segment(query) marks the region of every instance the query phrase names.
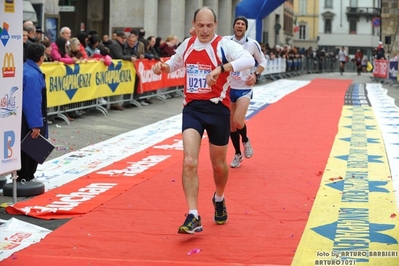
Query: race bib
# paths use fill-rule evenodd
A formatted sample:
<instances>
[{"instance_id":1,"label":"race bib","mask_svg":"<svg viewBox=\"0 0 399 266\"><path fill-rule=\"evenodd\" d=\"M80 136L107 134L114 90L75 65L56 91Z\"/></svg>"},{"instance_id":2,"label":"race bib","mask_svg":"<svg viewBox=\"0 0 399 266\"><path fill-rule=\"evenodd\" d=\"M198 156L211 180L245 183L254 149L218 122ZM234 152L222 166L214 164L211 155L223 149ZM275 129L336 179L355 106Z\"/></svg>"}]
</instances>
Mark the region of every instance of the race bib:
<instances>
[{"instance_id":1,"label":"race bib","mask_svg":"<svg viewBox=\"0 0 399 266\"><path fill-rule=\"evenodd\" d=\"M210 73L211 71L211 66L209 65L193 64L187 64L186 69L186 76L187 78L186 83L187 81L186 92L189 93L207 93L211 92L211 88L208 85L206 81L206 75Z\"/></svg>"}]
</instances>

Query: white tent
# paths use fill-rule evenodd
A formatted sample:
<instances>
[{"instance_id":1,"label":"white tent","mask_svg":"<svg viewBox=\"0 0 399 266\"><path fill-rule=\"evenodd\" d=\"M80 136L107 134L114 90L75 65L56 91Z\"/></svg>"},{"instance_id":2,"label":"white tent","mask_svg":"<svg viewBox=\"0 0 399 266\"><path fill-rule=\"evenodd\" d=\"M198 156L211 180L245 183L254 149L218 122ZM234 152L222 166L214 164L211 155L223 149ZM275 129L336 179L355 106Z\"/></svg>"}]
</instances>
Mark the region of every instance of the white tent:
<instances>
[{"instance_id":1,"label":"white tent","mask_svg":"<svg viewBox=\"0 0 399 266\"><path fill-rule=\"evenodd\" d=\"M35 23L37 22L37 15L35 10L32 5L30 1L24 0L23 3L23 21L31 21Z\"/></svg>"}]
</instances>

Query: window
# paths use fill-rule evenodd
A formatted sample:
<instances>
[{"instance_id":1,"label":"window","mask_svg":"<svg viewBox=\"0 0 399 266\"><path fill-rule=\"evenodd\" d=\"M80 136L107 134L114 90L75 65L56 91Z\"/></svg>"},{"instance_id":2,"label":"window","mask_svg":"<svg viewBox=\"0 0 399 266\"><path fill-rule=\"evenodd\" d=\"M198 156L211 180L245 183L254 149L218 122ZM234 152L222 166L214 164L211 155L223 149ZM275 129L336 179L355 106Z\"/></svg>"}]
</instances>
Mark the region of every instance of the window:
<instances>
[{"instance_id":1,"label":"window","mask_svg":"<svg viewBox=\"0 0 399 266\"><path fill-rule=\"evenodd\" d=\"M307 0L299 0L299 15L306 15L307 13Z\"/></svg>"},{"instance_id":2,"label":"window","mask_svg":"<svg viewBox=\"0 0 399 266\"><path fill-rule=\"evenodd\" d=\"M357 7L357 0L350 0L350 7Z\"/></svg>"},{"instance_id":3,"label":"window","mask_svg":"<svg viewBox=\"0 0 399 266\"><path fill-rule=\"evenodd\" d=\"M302 40L303 40L307 39L306 34L306 25L300 25L299 28L299 39Z\"/></svg>"},{"instance_id":4,"label":"window","mask_svg":"<svg viewBox=\"0 0 399 266\"><path fill-rule=\"evenodd\" d=\"M350 19L349 24L349 33L352 34L356 34L357 28L357 20L355 19Z\"/></svg>"},{"instance_id":5,"label":"window","mask_svg":"<svg viewBox=\"0 0 399 266\"><path fill-rule=\"evenodd\" d=\"M324 33L330 34L331 32L332 34L332 20L330 18L326 18L325 21Z\"/></svg>"},{"instance_id":6,"label":"window","mask_svg":"<svg viewBox=\"0 0 399 266\"><path fill-rule=\"evenodd\" d=\"M332 8L333 6L333 0L325 0L325 7L328 8Z\"/></svg>"}]
</instances>

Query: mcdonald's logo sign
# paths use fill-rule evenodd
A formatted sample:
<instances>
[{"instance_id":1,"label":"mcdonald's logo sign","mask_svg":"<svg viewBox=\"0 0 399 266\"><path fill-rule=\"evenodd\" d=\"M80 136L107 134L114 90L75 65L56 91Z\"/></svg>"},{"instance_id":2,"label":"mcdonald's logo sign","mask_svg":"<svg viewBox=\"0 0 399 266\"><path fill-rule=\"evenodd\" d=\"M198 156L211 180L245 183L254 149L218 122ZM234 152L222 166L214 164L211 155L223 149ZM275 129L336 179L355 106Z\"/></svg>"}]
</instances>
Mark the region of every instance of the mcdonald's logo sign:
<instances>
[{"instance_id":1,"label":"mcdonald's logo sign","mask_svg":"<svg viewBox=\"0 0 399 266\"><path fill-rule=\"evenodd\" d=\"M3 78L12 77L16 76L15 75L15 64L14 57L12 53L5 53L3 61L2 74Z\"/></svg>"}]
</instances>

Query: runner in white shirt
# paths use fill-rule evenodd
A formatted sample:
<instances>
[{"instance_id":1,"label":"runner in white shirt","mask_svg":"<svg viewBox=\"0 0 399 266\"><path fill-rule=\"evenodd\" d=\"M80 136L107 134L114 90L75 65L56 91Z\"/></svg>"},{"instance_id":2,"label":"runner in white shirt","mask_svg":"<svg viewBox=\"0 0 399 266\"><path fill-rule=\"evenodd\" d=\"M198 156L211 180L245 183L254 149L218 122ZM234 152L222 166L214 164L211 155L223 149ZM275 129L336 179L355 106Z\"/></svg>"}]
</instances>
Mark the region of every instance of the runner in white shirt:
<instances>
[{"instance_id":1,"label":"runner in white shirt","mask_svg":"<svg viewBox=\"0 0 399 266\"><path fill-rule=\"evenodd\" d=\"M231 129L230 135L235 151L234 158L230 165L233 169L239 167L243 158L240 147L240 135L244 148L244 156L247 158L251 158L253 154L253 149L247 134L247 128L245 122L245 118L253 92L253 86L256 82L257 77L262 73L266 66L266 59L258 42L255 40L245 36L246 31L248 28L248 20L243 16L239 16L235 18L233 25L234 35L226 37L240 44L255 58L256 64L253 69L250 69L238 72L231 72L230 77L230 84L231 88L230 92L231 106Z\"/></svg>"},{"instance_id":2,"label":"runner in white shirt","mask_svg":"<svg viewBox=\"0 0 399 266\"><path fill-rule=\"evenodd\" d=\"M339 49L338 55L338 59L340 63L340 72L342 76L345 68L345 65L347 61L347 56L348 56L346 52L344 47L342 47L340 51Z\"/></svg>"}]
</instances>

